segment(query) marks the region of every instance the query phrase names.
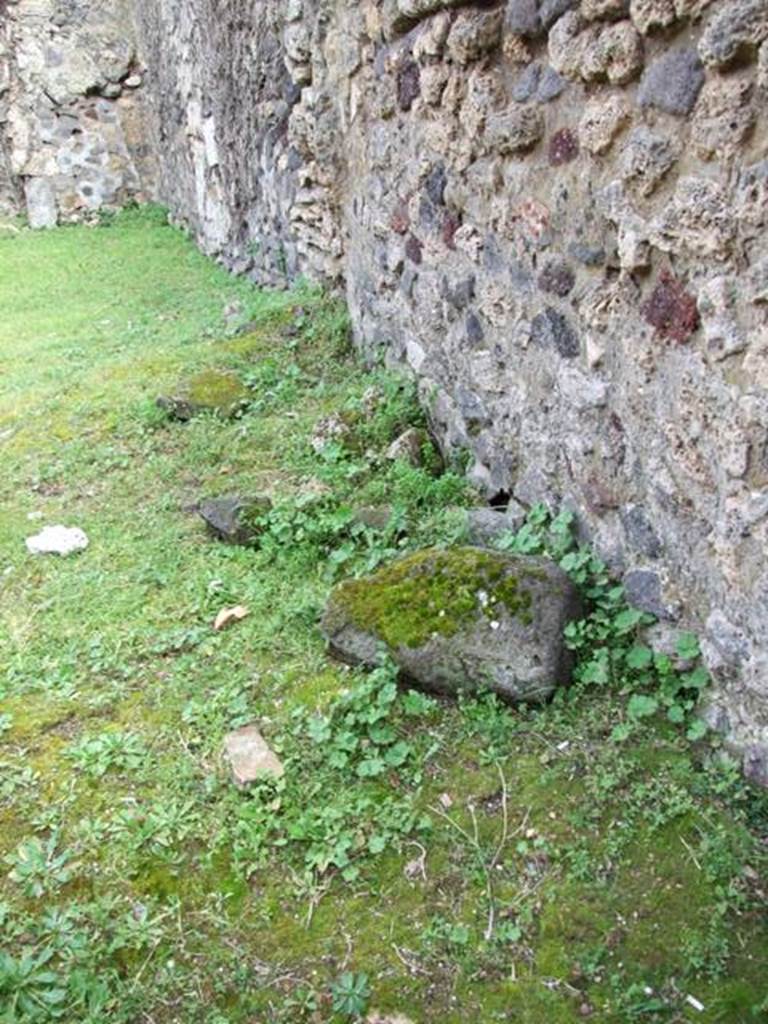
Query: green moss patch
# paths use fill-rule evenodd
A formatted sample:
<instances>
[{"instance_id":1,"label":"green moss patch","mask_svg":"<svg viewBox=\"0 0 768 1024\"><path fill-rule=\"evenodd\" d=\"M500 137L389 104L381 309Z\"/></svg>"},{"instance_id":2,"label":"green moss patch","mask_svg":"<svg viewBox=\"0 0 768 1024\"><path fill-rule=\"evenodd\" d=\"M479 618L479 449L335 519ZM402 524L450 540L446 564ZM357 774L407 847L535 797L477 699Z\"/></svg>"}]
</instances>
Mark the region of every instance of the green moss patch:
<instances>
[{"instance_id":1,"label":"green moss patch","mask_svg":"<svg viewBox=\"0 0 768 1024\"><path fill-rule=\"evenodd\" d=\"M201 413L210 413L224 419L232 418L244 409L249 397L248 389L236 375L228 371L208 370L196 375L180 386L176 394L158 397L157 405L175 419L186 421Z\"/></svg>"},{"instance_id":2,"label":"green moss patch","mask_svg":"<svg viewBox=\"0 0 768 1024\"><path fill-rule=\"evenodd\" d=\"M502 610L528 624L531 620L532 594L526 587L526 580L541 579L541 571L534 566L525 567L503 555L475 548L453 548L448 550L428 549L400 559L373 576L340 584L332 595L327 622L330 629L338 621L350 621L363 630L372 632L393 649L403 646L414 648L421 646L435 635L446 637L454 636L479 616L491 618Z\"/></svg>"},{"instance_id":3,"label":"green moss patch","mask_svg":"<svg viewBox=\"0 0 768 1024\"><path fill-rule=\"evenodd\" d=\"M239 379L232 373L210 370L197 375L190 380L185 390L193 406L199 409L213 411L224 416L231 416L248 398L248 391Z\"/></svg>"}]
</instances>

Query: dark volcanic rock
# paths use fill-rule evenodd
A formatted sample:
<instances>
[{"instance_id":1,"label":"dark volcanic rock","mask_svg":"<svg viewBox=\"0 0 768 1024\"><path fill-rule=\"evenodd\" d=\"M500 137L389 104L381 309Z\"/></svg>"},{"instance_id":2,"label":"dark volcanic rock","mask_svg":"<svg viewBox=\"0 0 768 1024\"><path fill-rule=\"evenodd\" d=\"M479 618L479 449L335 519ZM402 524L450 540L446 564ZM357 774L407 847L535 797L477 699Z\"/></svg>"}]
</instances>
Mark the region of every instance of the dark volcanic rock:
<instances>
[{"instance_id":1,"label":"dark volcanic rock","mask_svg":"<svg viewBox=\"0 0 768 1024\"><path fill-rule=\"evenodd\" d=\"M575 283L575 277L573 272L563 260L552 260L547 263L539 276L538 283L540 288L545 291L561 297L568 295Z\"/></svg>"},{"instance_id":2,"label":"dark volcanic rock","mask_svg":"<svg viewBox=\"0 0 768 1024\"><path fill-rule=\"evenodd\" d=\"M671 114L683 115L691 112L704 81L704 70L698 56L694 50L687 48L680 48L669 51L652 63L643 74L638 91L638 98L641 106L652 106Z\"/></svg>"},{"instance_id":3,"label":"dark volcanic rock","mask_svg":"<svg viewBox=\"0 0 768 1024\"><path fill-rule=\"evenodd\" d=\"M630 505L621 511L620 516L629 545L632 549L649 558L655 559L661 556L663 548L646 514L640 506Z\"/></svg>"},{"instance_id":4,"label":"dark volcanic rock","mask_svg":"<svg viewBox=\"0 0 768 1024\"><path fill-rule=\"evenodd\" d=\"M413 103L420 94L420 73L419 66L411 59L402 65L397 74L397 95L399 108L405 112L410 111Z\"/></svg>"},{"instance_id":5,"label":"dark volcanic rock","mask_svg":"<svg viewBox=\"0 0 768 1024\"><path fill-rule=\"evenodd\" d=\"M200 502L198 512L212 534L226 543L246 546L254 543L260 531L255 522L257 518L270 510L272 506L271 500L264 497L247 497L231 495L206 499Z\"/></svg>"},{"instance_id":6,"label":"dark volcanic rock","mask_svg":"<svg viewBox=\"0 0 768 1024\"><path fill-rule=\"evenodd\" d=\"M657 573L644 569L636 569L627 573L624 578L624 585L627 602L634 608L652 615L661 620L668 620L674 617L663 601L661 581Z\"/></svg>"},{"instance_id":7,"label":"dark volcanic rock","mask_svg":"<svg viewBox=\"0 0 768 1024\"><path fill-rule=\"evenodd\" d=\"M535 317L531 326L531 338L534 343L545 348L553 348L564 358L576 358L580 352L580 343L578 337L565 316L550 306Z\"/></svg>"},{"instance_id":8,"label":"dark volcanic rock","mask_svg":"<svg viewBox=\"0 0 768 1024\"><path fill-rule=\"evenodd\" d=\"M551 560L506 554L474 547L423 550L399 560L367 578L347 581L333 589L321 626L334 654L350 663L374 666L384 647L406 677L430 690L451 694L488 687L509 701L541 701L570 679L573 658L563 643L563 627L582 613L579 596L569 579Z\"/></svg>"},{"instance_id":9,"label":"dark volcanic rock","mask_svg":"<svg viewBox=\"0 0 768 1024\"><path fill-rule=\"evenodd\" d=\"M509 32L526 37L532 37L537 35L543 30L539 16L537 0L507 0L505 16L505 27Z\"/></svg>"}]
</instances>

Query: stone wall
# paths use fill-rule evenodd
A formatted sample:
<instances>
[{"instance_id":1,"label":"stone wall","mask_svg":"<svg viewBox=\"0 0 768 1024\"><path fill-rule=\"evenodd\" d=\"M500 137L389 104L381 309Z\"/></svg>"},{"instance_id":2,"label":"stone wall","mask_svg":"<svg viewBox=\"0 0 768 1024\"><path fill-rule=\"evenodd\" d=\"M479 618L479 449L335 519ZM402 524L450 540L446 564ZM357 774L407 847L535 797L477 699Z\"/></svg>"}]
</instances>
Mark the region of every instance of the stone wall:
<instances>
[{"instance_id":1,"label":"stone wall","mask_svg":"<svg viewBox=\"0 0 768 1024\"><path fill-rule=\"evenodd\" d=\"M768 235L768 4L763 0L706 3L681 0L548 0L434 10L446 4L401 0L397 8L415 17L381 21L381 38L372 8L358 5L372 41L361 69L333 89L352 122L346 134L350 173L343 198L348 292L360 342L410 365L420 376L445 447L472 449L472 475L488 496L572 506L585 531L623 578L632 601L665 621L699 629L720 689L709 718L745 751L747 771L768 781Z\"/></svg>"},{"instance_id":2,"label":"stone wall","mask_svg":"<svg viewBox=\"0 0 768 1024\"><path fill-rule=\"evenodd\" d=\"M144 200L151 194L154 174L154 155L147 144L142 94L142 77L136 53L132 0L0 0L0 211L26 213L33 226L46 227L60 221L77 220L100 208L117 208L131 200Z\"/></svg>"},{"instance_id":3,"label":"stone wall","mask_svg":"<svg viewBox=\"0 0 768 1024\"><path fill-rule=\"evenodd\" d=\"M10 158L10 140L8 134L8 122L10 111L11 85L14 72L12 64L11 22L0 1L0 216L19 212L21 200L18 181L12 173Z\"/></svg>"},{"instance_id":4,"label":"stone wall","mask_svg":"<svg viewBox=\"0 0 768 1024\"><path fill-rule=\"evenodd\" d=\"M360 347L416 371L444 449L471 452L471 475L489 499L571 505L582 528L623 578L632 601L668 622L699 630L718 686L708 716L744 754L746 771L768 783L768 374L768 0L293 0L134 0L152 110L146 139L159 160L159 195L222 262L265 283L280 284L302 274L345 285Z\"/></svg>"},{"instance_id":5,"label":"stone wall","mask_svg":"<svg viewBox=\"0 0 768 1024\"><path fill-rule=\"evenodd\" d=\"M137 0L142 51L153 72L154 128L157 150L163 154L159 194L194 231L207 252L222 256L231 267L267 284L280 284L304 274L326 281L339 282L343 271L343 224L339 187L346 170L344 129L338 99L333 93L335 79L343 67L344 55L331 52L340 29L333 3L313 3L305 18L301 0L279 3L260 0L199 0L192 9L184 3ZM316 48L320 88L313 89L310 50ZM356 39L346 53L360 65Z\"/></svg>"}]
</instances>

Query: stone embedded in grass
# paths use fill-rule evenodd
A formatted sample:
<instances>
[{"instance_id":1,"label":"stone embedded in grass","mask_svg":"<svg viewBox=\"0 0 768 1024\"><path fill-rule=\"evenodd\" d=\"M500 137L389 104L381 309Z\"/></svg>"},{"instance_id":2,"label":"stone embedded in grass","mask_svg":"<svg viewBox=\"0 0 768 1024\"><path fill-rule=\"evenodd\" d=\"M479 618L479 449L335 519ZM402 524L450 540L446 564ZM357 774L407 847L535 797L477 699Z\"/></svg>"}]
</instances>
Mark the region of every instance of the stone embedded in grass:
<instances>
[{"instance_id":1,"label":"stone embedded in grass","mask_svg":"<svg viewBox=\"0 0 768 1024\"><path fill-rule=\"evenodd\" d=\"M202 500L198 508L198 512L212 534L225 543L247 546L254 543L260 532L257 522L258 518L271 510L272 502L266 497L246 497L235 494Z\"/></svg>"},{"instance_id":2,"label":"stone embedded in grass","mask_svg":"<svg viewBox=\"0 0 768 1024\"><path fill-rule=\"evenodd\" d=\"M167 413L171 418L185 422L202 413L212 413L224 419L232 418L243 410L250 397L249 391L235 374L224 371L209 370L196 375L180 387L177 394L157 397L157 405Z\"/></svg>"},{"instance_id":3,"label":"stone embedded in grass","mask_svg":"<svg viewBox=\"0 0 768 1024\"><path fill-rule=\"evenodd\" d=\"M386 452L386 458L391 461L397 461L406 462L415 467L424 466L424 448L431 444L429 434L424 430L419 428L409 428L392 442Z\"/></svg>"},{"instance_id":4,"label":"stone embedded in grass","mask_svg":"<svg viewBox=\"0 0 768 1024\"><path fill-rule=\"evenodd\" d=\"M285 772L281 761L268 745L256 725L248 725L227 734L224 739L224 754L230 766L233 780L237 786L243 788L265 777L280 778Z\"/></svg>"},{"instance_id":5,"label":"stone embedded in grass","mask_svg":"<svg viewBox=\"0 0 768 1024\"><path fill-rule=\"evenodd\" d=\"M377 1011L372 1011L365 1019L365 1024L413 1024L410 1018L398 1013L392 1014L382 1014Z\"/></svg>"},{"instance_id":6,"label":"stone embedded in grass","mask_svg":"<svg viewBox=\"0 0 768 1024\"><path fill-rule=\"evenodd\" d=\"M403 557L368 578L345 581L333 589L321 623L332 652L345 662L374 666L385 649L406 677L428 689L450 694L487 687L509 701L542 701L571 678L572 658L563 641L563 627L581 614L581 601L570 579L551 561L544 558L512 555L474 547L428 549Z\"/></svg>"},{"instance_id":7,"label":"stone embedded in grass","mask_svg":"<svg viewBox=\"0 0 768 1024\"><path fill-rule=\"evenodd\" d=\"M312 449L317 453L322 452L329 444L343 444L349 440L352 432L350 424L344 416L334 413L320 419L316 424L310 442Z\"/></svg>"},{"instance_id":8,"label":"stone embedded in grass","mask_svg":"<svg viewBox=\"0 0 768 1024\"><path fill-rule=\"evenodd\" d=\"M57 525L46 527L38 534L26 539L26 546L28 551L33 554L56 554L64 557L83 550L89 546L89 539L81 528Z\"/></svg>"},{"instance_id":9,"label":"stone embedded in grass","mask_svg":"<svg viewBox=\"0 0 768 1024\"><path fill-rule=\"evenodd\" d=\"M524 523L527 515L527 511L512 498L506 509L500 509L485 507L473 508L466 510L466 539L470 545L482 547L494 547L497 541L508 533L516 533Z\"/></svg>"},{"instance_id":10,"label":"stone embedded in grass","mask_svg":"<svg viewBox=\"0 0 768 1024\"><path fill-rule=\"evenodd\" d=\"M378 531L382 531L386 529L390 522L394 513L393 507L389 505L374 505L372 506L363 506L355 510L354 515L354 521L370 529Z\"/></svg>"}]
</instances>

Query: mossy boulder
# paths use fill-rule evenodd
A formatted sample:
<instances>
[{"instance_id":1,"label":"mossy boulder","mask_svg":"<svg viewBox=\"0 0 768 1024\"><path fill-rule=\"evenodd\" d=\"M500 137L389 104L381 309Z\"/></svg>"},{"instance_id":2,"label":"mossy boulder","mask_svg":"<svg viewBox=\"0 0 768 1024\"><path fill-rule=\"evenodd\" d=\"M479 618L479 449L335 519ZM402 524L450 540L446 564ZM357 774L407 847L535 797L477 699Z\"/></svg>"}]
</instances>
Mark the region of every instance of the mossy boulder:
<instances>
[{"instance_id":1,"label":"mossy boulder","mask_svg":"<svg viewBox=\"0 0 768 1024\"><path fill-rule=\"evenodd\" d=\"M224 419L230 419L243 410L250 396L248 389L236 375L227 371L208 370L196 375L180 386L176 394L157 397L157 405L165 411L174 419L185 422L202 413L212 413Z\"/></svg>"},{"instance_id":2,"label":"mossy boulder","mask_svg":"<svg viewBox=\"0 0 768 1024\"><path fill-rule=\"evenodd\" d=\"M236 495L226 495L221 497L205 499L198 505L198 513L205 522L210 533L218 539L230 544L247 546L253 544L261 531L257 520L272 508L272 503L269 498L257 496L248 497Z\"/></svg>"},{"instance_id":3,"label":"mossy boulder","mask_svg":"<svg viewBox=\"0 0 768 1024\"><path fill-rule=\"evenodd\" d=\"M475 547L422 550L398 560L368 578L345 581L333 589L321 624L334 655L352 664L375 665L384 648L408 678L427 689L448 694L482 688L491 689L510 702L544 701L557 687L569 683L573 660L562 639L565 625L582 614L579 594L563 571L549 559L508 554Z\"/></svg>"}]
</instances>

